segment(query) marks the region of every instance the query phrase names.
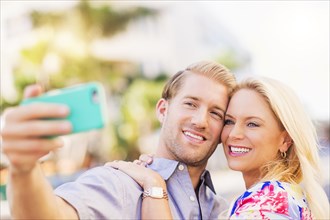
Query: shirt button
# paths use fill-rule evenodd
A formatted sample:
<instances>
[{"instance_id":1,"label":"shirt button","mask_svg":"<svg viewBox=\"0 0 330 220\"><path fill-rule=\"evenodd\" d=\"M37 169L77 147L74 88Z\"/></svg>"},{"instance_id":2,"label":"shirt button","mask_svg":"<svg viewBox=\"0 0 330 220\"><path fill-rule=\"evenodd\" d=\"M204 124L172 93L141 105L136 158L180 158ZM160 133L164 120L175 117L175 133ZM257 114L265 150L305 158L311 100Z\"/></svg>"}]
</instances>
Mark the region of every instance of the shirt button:
<instances>
[{"instance_id":1,"label":"shirt button","mask_svg":"<svg viewBox=\"0 0 330 220\"><path fill-rule=\"evenodd\" d=\"M184 167L181 163L178 167L178 168L180 171L184 170Z\"/></svg>"},{"instance_id":2,"label":"shirt button","mask_svg":"<svg viewBox=\"0 0 330 220\"><path fill-rule=\"evenodd\" d=\"M195 197L193 196L191 196L189 197L192 202L194 202L195 201Z\"/></svg>"}]
</instances>

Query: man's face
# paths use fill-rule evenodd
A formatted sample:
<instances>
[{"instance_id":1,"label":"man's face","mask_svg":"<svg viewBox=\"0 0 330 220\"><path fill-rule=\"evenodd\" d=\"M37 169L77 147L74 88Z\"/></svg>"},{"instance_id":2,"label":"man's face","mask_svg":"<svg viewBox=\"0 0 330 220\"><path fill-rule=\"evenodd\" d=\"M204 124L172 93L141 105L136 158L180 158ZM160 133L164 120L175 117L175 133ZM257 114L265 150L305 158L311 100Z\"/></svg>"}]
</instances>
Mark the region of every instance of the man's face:
<instances>
[{"instance_id":1,"label":"man's face","mask_svg":"<svg viewBox=\"0 0 330 220\"><path fill-rule=\"evenodd\" d=\"M168 101L162 99L158 102L157 109L158 118L162 124L162 128L160 140L160 146L158 150L158 155L166 158L180 161L190 166L202 166L206 165L208 159L212 154L219 143L221 131L223 127L224 116L228 101L228 93L227 88L223 85L213 81L207 77L195 74L186 75L185 81L175 97Z\"/></svg>"}]
</instances>

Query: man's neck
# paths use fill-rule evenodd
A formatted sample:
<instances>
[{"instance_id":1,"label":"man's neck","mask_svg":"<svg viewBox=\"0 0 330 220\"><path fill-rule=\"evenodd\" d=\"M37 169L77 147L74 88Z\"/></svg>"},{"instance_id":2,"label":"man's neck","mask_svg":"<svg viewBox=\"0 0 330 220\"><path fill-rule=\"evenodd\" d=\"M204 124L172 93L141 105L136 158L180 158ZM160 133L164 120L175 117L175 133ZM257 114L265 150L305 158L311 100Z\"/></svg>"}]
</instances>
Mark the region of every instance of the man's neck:
<instances>
[{"instance_id":1,"label":"man's neck","mask_svg":"<svg viewBox=\"0 0 330 220\"><path fill-rule=\"evenodd\" d=\"M196 190L199 185L200 178L205 169L205 167L196 167L188 166L188 170L192 183L193 187L195 190L196 192Z\"/></svg>"},{"instance_id":2,"label":"man's neck","mask_svg":"<svg viewBox=\"0 0 330 220\"><path fill-rule=\"evenodd\" d=\"M198 186L200 179L200 178L206 167L206 163L205 165L201 165L196 167L195 166L191 166L187 165L188 169L188 172L190 176L192 183L193 186L195 190ZM162 148L158 148L155 154L155 157L159 157L162 158L176 160L171 158L171 155L167 155L169 154L165 151L162 151Z\"/></svg>"}]
</instances>

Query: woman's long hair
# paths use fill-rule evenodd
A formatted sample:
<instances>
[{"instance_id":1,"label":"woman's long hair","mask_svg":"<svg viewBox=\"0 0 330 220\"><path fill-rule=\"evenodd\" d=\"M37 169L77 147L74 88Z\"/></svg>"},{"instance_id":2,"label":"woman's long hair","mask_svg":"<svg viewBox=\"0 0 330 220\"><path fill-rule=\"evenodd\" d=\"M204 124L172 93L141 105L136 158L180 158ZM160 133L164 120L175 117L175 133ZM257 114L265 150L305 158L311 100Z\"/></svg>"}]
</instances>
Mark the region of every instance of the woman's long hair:
<instances>
[{"instance_id":1,"label":"woman's long hair","mask_svg":"<svg viewBox=\"0 0 330 220\"><path fill-rule=\"evenodd\" d=\"M293 141L293 143L286 153L288 157L282 158L279 151L276 159L271 161L261 168L261 181L270 180L277 180L296 184L300 184L303 188L309 206L315 219L329 219L329 203L325 192L322 187L320 166L319 149L319 145L315 128L309 116L304 110L303 106L299 99L291 89L282 83L273 79L261 77L254 77L246 79L240 83L233 93L243 88L252 90L260 94L266 101L273 112L282 128L286 130Z\"/></svg>"}]
</instances>

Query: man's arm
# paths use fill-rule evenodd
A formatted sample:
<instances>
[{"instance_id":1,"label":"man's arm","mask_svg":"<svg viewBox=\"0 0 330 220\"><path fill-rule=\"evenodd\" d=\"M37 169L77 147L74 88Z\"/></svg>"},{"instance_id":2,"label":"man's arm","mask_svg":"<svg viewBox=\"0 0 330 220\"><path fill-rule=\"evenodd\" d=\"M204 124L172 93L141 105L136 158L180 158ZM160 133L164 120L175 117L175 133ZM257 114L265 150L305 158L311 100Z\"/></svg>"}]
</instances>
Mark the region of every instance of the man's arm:
<instances>
[{"instance_id":1,"label":"man's arm","mask_svg":"<svg viewBox=\"0 0 330 220\"><path fill-rule=\"evenodd\" d=\"M45 178L43 174L38 161L42 156L47 155L50 151L55 150L63 145L60 139L52 138L43 138L41 137L68 134L71 130L71 124L64 120L40 120L44 118L64 118L69 112L68 108L59 105L49 104L32 104L30 105L14 107L5 111L1 123L1 145L2 151L7 157L9 161L9 170L7 188L8 199L10 204L11 214L14 219L78 219L75 209L64 201L53 194L53 190L51 186ZM31 97L41 94L41 88L36 85L25 89L25 97Z\"/></svg>"},{"instance_id":2,"label":"man's arm","mask_svg":"<svg viewBox=\"0 0 330 220\"><path fill-rule=\"evenodd\" d=\"M45 179L41 169L39 165L38 165L30 171L23 174L10 172L7 188L8 200L10 204L12 217L16 219L78 219L78 216L74 208L59 197L55 196L52 188L48 181Z\"/></svg>"}]
</instances>

